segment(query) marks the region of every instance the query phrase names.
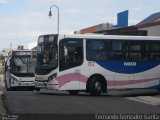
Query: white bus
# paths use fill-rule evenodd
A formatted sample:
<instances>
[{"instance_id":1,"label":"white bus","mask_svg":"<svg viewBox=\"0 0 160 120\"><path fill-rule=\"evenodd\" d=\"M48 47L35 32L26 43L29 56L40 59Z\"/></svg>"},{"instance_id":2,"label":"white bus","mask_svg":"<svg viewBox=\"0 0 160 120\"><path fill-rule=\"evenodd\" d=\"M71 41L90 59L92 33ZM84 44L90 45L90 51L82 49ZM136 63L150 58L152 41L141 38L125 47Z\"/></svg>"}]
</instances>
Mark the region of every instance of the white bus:
<instances>
[{"instance_id":1,"label":"white bus","mask_svg":"<svg viewBox=\"0 0 160 120\"><path fill-rule=\"evenodd\" d=\"M37 61L36 71L35 69L36 87L39 88L43 88L61 90L69 91L72 94L76 94L80 91L84 91L88 92L92 95L99 95L103 92L107 92L107 90L112 89L123 89L146 88L153 88L160 89L160 37L138 36L123 36L101 35L41 35L38 40Z\"/></svg>"},{"instance_id":2,"label":"white bus","mask_svg":"<svg viewBox=\"0 0 160 120\"><path fill-rule=\"evenodd\" d=\"M15 90L19 89L20 90L25 88L31 90L35 89L35 75L36 58L37 58L36 55L37 55L36 51L26 50L13 50L15 51L11 51L8 56L5 63L5 73L4 78L5 86L6 90Z\"/></svg>"}]
</instances>

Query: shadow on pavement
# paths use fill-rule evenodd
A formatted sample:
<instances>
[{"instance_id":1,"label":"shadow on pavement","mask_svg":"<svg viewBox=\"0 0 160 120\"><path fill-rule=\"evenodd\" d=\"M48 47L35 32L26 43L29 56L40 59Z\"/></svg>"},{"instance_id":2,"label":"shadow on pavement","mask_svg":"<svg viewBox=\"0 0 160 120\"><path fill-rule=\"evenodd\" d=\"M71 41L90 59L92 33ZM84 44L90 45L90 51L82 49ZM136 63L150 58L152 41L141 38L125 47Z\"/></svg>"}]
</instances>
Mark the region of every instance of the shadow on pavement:
<instances>
[{"instance_id":1,"label":"shadow on pavement","mask_svg":"<svg viewBox=\"0 0 160 120\"><path fill-rule=\"evenodd\" d=\"M160 91L153 89L146 89L148 90L142 89L135 89L131 90L125 90L121 91L123 90L117 91L119 90L113 91L108 91L108 93L102 93L101 96L97 96L100 97L129 97L144 96L156 96L160 95ZM81 92L80 93L76 95L72 95L67 92L63 91L65 92L61 91L60 92L58 91L44 91L40 92L36 92L39 94L42 95L47 95L62 96L85 96L90 97L94 97L96 96L91 96L89 93Z\"/></svg>"},{"instance_id":2,"label":"shadow on pavement","mask_svg":"<svg viewBox=\"0 0 160 120\"><path fill-rule=\"evenodd\" d=\"M127 92L123 92L122 94L122 92L118 94L114 93L109 94L109 96L116 97L131 97L144 96L155 96L160 95L160 92L158 91L129 91Z\"/></svg>"}]
</instances>

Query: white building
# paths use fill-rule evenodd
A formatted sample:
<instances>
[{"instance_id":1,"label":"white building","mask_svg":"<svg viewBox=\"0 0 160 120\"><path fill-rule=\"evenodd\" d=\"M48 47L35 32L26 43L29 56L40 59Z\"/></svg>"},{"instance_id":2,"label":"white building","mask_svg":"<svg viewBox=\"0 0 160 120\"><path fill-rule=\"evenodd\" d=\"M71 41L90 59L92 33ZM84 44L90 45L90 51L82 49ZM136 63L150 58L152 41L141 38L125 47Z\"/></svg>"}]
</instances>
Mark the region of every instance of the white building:
<instances>
[{"instance_id":1,"label":"white building","mask_svg":"<svg viewBox=\"0 0 160 120\"><path fill-rule=\"evenodd\" d=\"M148 34L148 36L160 36L160 12L156 13L155 13L151 15L136 25L139 31L140 30L147 30Z\"/></svg>"}]
</instances>

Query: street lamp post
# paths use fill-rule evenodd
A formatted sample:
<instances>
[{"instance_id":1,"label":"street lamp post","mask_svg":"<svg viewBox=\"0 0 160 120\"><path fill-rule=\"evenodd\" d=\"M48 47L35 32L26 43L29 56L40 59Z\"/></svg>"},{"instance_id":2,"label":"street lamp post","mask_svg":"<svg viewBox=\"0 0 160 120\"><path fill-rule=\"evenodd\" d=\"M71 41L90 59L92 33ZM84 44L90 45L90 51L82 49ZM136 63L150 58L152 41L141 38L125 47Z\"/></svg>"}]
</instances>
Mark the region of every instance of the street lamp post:
<instances>
[{"instance_id":1,"label":"street lamp post","mask_svg":"<svg viewBox=\"0 0 160 120\"><path fill-rule=\"evenodd\" d=\"M57 32L59 35L59 7L57 5L53 5L50 7L49 16L52 17L52 10L51 12L52 7L56 7L58 12L58 15L57 20L58 18L57 23L58 21L57 28Z\"/></svg>"}]
</instances>

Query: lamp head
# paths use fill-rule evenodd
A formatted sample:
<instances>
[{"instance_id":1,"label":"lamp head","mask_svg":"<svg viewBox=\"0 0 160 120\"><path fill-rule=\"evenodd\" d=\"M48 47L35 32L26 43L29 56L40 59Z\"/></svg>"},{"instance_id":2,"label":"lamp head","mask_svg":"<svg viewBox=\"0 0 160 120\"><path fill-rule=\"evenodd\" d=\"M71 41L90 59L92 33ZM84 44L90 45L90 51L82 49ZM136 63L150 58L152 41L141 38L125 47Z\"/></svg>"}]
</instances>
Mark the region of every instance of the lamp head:
<instances>
[{"instance_id":1,"label":"lamp head","mask_svg":"<svg viewBox=\"0 0 160 120\"><path fill-rule=\"evenodd\" d=\"M50 9L49 14L49 15L47 16L52 17L52 13Z\"/></svg>"}]
</instances>

